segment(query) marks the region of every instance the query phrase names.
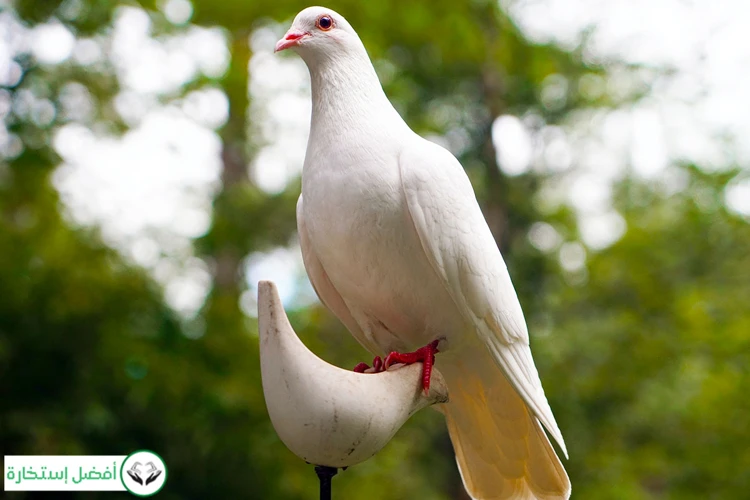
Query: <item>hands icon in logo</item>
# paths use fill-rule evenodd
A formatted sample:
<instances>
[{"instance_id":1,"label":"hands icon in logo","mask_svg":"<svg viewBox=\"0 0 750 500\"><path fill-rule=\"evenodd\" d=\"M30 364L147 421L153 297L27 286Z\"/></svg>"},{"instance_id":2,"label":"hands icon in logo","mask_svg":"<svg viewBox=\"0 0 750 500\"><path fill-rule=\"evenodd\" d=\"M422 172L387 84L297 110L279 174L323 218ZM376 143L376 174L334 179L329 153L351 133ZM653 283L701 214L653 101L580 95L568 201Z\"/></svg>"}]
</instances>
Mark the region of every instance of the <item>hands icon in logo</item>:
<instances>
[{"instance_id":1,"label":"hands icon in logo","mask_svg":"<svg viewBox=\"0 0 750 500\"><path fill-rule=\"evenodd\" d=\"M130 469L126 471L132 480L141 485L147 486L158 478L163 472L156 467L153 462L148 462L146 465L147 469L143 472L141 469L142 464L139 462L135 462ZM144 483L143 476L146 476Z\"/></svg>"},{"instance_id":2,"label":"hands icon in logo","mask_svg":"<svg viewBox=\"0 0 750 500\"><path fill-rule=\"evenodd\" d=\"M168 474L168 467L162 458L157 454L148 450L138 450L127 456L120 467L120 479L126 490L135 495L141 497L147 497L155 494L163 488L166 482Z\"/></svg>"}]
</instances>

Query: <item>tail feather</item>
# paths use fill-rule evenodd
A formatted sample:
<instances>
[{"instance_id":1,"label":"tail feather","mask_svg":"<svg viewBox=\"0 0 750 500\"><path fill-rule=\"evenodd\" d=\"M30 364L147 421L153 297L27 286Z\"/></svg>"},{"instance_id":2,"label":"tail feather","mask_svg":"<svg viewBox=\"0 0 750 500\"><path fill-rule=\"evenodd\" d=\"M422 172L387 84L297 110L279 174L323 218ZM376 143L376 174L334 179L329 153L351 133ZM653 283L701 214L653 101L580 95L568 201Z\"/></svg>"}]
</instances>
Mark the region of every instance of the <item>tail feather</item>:
<instances>
[{"instance_id":1,"label":"tail feather","mask_svg":"<svg viewBox=\"0 0 750 500\"><path fill-rule=\"evenodd\" d=\"M476 500L525 499L568 499L571 491L569 478L540 423L502 373L496 368L487 354L472 353L471 363L458 361L441 365L441 373L445 376L451 400L441 408L445 414L459 469L467 491ZM483 361L490 363L493 370L477 370L477 366L487 366ZM487 361L476 358L487 355Z\"/></svg>"}]
</instances>

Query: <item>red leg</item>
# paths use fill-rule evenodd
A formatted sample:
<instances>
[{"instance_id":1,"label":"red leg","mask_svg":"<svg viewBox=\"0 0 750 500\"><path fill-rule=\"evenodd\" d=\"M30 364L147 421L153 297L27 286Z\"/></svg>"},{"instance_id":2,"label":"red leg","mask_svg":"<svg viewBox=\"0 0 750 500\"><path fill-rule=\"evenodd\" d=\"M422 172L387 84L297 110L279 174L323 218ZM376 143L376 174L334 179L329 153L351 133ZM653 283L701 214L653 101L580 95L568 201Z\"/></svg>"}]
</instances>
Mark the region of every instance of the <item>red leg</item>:
<instances>
[{"instance_id":1,"label":"red leg","mask_svg":"<svg viewBox=\"0 0 750 500\"><path fill-rule=\"evenodd\" d=\"M422 383L425 394L429 393L431 374L435 359L435 355L438 351L439 340L435 340L429 344L411 353L405 353L391 352L386 358L384 364L384 369L387 369L394 364L399 363L411 364L417 362L423 362Z\"/></svg>"}]
</instances>

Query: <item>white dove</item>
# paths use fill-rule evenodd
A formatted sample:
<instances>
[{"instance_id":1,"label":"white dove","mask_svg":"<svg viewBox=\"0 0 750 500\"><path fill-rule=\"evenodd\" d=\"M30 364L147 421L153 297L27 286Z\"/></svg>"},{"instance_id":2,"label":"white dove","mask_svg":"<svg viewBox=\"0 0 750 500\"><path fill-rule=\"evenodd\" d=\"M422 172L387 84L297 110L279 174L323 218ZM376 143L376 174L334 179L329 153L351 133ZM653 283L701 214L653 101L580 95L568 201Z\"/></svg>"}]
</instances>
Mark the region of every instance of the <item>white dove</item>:
<instances>
[{"instance_id":1,"label":"white dove","mask_svg":"<svg viewBox=\"0 0 750 500\"><path fill-rule=\"evenodd\" d=\"M364 46L354 29L341 15L324 7L311 7L299 12L287 34L276 44L276 51L292 48L303 58L310 72L312 88L312 120L302 177L302 192L297 205L298 230L306 271L320 299L345 325L364 347L376 355L426 346L410 354L391 354L385 363L424 360L426 373L440 342L440 368L449 388L450 402L442 406L466 490L474 499L569 498L570 480L543 429L543 425L567 455L564 442L546 398L532 358L524 316L502 256L485 221L468 178L457 159L445 149L420 137L409 128L386 97Z\"/></svg>"}]
</instances>

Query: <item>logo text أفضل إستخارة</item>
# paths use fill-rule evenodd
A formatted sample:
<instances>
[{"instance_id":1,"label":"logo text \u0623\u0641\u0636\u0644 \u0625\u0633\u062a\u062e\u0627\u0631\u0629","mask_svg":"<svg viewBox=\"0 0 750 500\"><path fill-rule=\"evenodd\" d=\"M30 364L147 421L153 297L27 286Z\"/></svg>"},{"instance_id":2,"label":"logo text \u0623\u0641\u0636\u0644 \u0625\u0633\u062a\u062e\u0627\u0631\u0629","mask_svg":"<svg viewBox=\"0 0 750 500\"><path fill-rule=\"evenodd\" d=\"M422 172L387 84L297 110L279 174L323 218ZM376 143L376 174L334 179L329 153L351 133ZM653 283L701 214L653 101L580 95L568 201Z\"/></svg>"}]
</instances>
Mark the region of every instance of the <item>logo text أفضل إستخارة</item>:
<instances>
[{"instance_id":1,"label":"logo text \u0623\u0641\u0636\u0644 \u0625\u0633\u062a\u062e\u0627\u0631\u0629","mask_svg":"<svg viewBox=\"0 0 750 500\"><path fill-rule=\"evenodd\" d=\"M137 496L146 497L158 493L166 483L168 472L164 460L157 454L148 450L139 450L127 455L97 456L5 455L4 460L4 491L127 491Z\"/></svg>"}]
</instances>

